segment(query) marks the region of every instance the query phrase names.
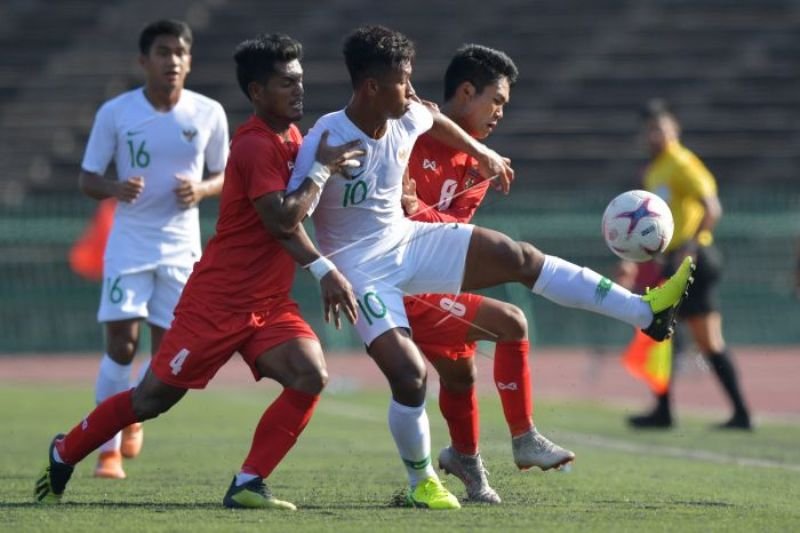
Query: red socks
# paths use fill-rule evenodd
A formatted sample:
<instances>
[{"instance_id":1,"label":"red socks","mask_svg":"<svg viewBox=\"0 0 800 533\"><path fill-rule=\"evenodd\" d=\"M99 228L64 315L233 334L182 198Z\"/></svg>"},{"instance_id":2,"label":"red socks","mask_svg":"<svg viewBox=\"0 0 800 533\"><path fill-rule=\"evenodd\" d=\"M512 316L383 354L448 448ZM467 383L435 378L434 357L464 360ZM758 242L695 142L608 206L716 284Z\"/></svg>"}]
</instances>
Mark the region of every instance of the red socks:
<instances>
[{"instance_id":1,"label":"red socks","mask_svg":"<svg viewBox=\"0 0 800 533\"><path fill-rule=\"evenodd\" d=\"M266 478L292 447L310 419L320 396L289 389L285 389L282 393L265 412L256 429L251 450L241 470ZM95 408L81 423L76 426L61 440L56 443L59 456L66 464L75 465L119 431L133 423L138 422L132 407L132 388L107 399Z\"/></svg>"},{"instance_id":2,"label":"red socks","mask_svg":"<svg viewBox=\"0 0 800 533\"><path fill-rule=\"evenodd\" d=\"M315 407L319 399L319 395L314 395L291 389L286 388L279 396L267 409L262 416L256 428L250 451L241 468L242 472L258 475L262 478L267 478L274 469L293 446L311 418Z\"/></svg>"},{"instance_id":3,"label":"red socks","mask_svg":"<svg viewBox=\"0 0 800 533\"><path fill-rule=\"evenodd\" d=\"M533 426L532 415L532 398L530 370L528 361L529 341L523 340L502 342L496 344L494 363L494 380L500 396L505 418L512 436L517 436L527 431ZM474 387L467 392L455 393L441 386L439 396L440 409L448 425L453 448L461 454L474 455L478 452L479 428L479 414L476 393Z\"/></svg>"},{"instance_id":4,"label":"red socks","mask_svg":"<svg viewBox=\"0 0 800 533\"><path fill-rule=\"evenodd\" d=\"M528 362L529 343L527 340L517 341L498 342L496 345L494 363L494 380L500 396L504 414L512 436L517 436L532 428L532 396L530 370Z\"/></svg>"},{"instance_id":5,"label":"red socks","mask_svg":"<svg viewBox=\"0 0 800 533\"><path fill-rule=\"evenodd\" d=\"M61 440L56 442L56 447L59 455L66 464L75 465L122 429L133 423L138 422L132 406L132 398L133 388L108 398L97 406L83 421L76 426Z\"/></svg>"},{"instance_id":6,"label":"red socks","mask_svg":"<svg viewBox=\"0 0 800 533\"><path fill-rule=\"evenodd\" d=\"M459 453L467 455L474 455L478 453L479 425L479 413L475 388L463 393L457 393L447 390L444 386L440 386L439 401L441 411L448 425L453 448Z\"/></svg>"}]
</instances>

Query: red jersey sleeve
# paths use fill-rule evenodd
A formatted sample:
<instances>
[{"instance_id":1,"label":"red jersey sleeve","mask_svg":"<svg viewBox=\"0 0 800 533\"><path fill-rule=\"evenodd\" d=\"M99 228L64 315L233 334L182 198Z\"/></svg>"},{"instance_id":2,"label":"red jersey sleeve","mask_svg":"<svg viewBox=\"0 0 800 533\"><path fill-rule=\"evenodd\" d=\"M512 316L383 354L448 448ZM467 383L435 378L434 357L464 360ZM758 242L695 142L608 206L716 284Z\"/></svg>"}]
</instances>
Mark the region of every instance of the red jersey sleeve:
<instances>
[{"instance_id":1,"label":"red jersey sleeve","mask_svg":"<svg viewBox=\"0 0 800 533\"><path fill-rule=\"evenodd\" d=\"M253 136L244 140L235 147L239 152L236 158L239 174L242 178L244 183L244 191L248 198L252 200L273 192L285 190L286 186L287 168L288 161L282 150L267 138Z\"/></svg>"}]
</instances>

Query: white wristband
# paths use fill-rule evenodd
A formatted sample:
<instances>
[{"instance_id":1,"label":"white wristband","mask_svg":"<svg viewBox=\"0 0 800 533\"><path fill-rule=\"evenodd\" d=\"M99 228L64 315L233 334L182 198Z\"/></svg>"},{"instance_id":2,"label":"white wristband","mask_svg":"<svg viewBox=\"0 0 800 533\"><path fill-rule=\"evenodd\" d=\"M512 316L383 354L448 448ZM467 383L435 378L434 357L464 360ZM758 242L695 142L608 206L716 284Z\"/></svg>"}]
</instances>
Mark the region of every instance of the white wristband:
<instances>
[{"instance_id":1,"label":"white wristband","mask_svg":"<svg viewBox=\"0 0 800 533\"><path fill-rule=\"evenodd\" d=\"M336 270L336 265L324 256L321 256L317 259L303 268L307 268L317 281L319 281L328 273L333 270Z\"/></svg>"},{"instance_id":2,"label":"white wristband","mask_svg":"<svg viewBox=\"0 0 800 533\"><path fill-rule=\"evenodd\" d=\"M321 189L325 186L324 185L329 178L331 173L328 167L322 164L318 161L314 161L314 162L307 176L314 183Z\"/></svg>"}]
</instances>

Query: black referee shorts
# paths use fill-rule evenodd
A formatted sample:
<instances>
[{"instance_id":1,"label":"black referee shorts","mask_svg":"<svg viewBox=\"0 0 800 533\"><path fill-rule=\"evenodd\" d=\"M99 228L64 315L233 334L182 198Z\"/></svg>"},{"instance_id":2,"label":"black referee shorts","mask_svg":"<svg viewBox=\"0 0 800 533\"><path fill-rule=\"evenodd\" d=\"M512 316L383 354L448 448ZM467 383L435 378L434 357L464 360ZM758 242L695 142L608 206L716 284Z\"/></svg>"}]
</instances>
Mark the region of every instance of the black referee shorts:
<instances>
[{"instance_id":1,"label":"black referee shorts","mask_svg":"<svg viewBox=\"0 0 800 533\"><path fill-rule=\"evenodd\" d=\"M719 310L719 301L717 288L723 269L723 258L717 247L713 245L705 247L699 247L696 259L696 269L693 275L695 281L690 287L688 297L682 302L678 315L683 318L706 314ZM667 255L667 261L664 272L665 276L670 276L675 273L676 260L674 252Z\"/></svg>"}]
</instances>

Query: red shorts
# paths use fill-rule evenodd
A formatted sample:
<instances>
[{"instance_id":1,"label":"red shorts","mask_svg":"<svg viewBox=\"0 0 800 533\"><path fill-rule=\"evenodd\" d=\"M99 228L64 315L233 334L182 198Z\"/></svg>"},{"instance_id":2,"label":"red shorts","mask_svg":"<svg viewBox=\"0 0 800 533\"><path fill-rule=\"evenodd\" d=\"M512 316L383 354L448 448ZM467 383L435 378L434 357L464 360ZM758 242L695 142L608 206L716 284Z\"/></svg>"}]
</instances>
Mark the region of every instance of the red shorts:
<instances>
[{"instance_id":1,"label":"red shorts","mask_svg":"<svg viewBox=\"0 0 800 533\"><path fill-rule=\"evenodd\" d=\"M198 389L204 388L222 366L237 352L249 366L256 380L261 378L256 367L256 359L268 350L295 338L307 338L319 340L302 317L296 303L287 295L269 300L268 307L256 312L233 312L211 307L194 299L183 297L175 311L175 319L162 340L159 351L152 359L151 369L160 380L175 387Z\"/></svg>"},{"instance_id":2,"label":"red shorts","mask_svg":"<svg viewBox=\"0 0 800 533\"><path fill-rule=\"evenodd\" d=\"M468 342L467 337L480 305L484 297L476 294L463 293L458 295L446 294L428 294L406 297L404 301L410 326L412 330L412 338L423 353L428 359L441 358L456 359L474 357L477 342Z\"/></svg>"}]
</instances>

